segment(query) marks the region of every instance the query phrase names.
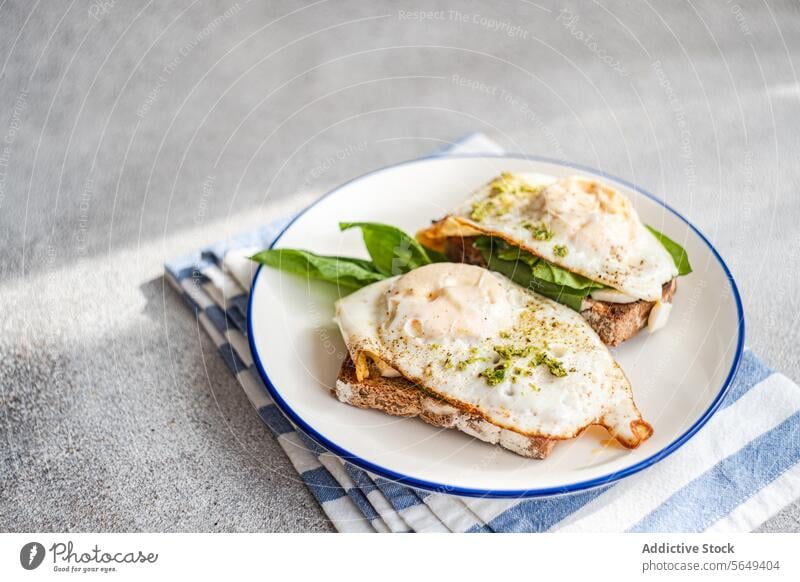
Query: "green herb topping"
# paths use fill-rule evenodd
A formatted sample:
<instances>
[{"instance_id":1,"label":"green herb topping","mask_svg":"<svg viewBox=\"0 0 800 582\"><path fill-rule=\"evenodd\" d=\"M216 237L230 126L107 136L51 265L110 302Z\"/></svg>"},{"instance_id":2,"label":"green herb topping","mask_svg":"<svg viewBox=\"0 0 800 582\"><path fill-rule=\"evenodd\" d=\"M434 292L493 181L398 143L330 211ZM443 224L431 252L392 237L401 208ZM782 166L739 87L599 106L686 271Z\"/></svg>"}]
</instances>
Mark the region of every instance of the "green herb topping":
<instances>
[{"instance_id":1,"label":"green herb topping","mask_svg":"<svg viewBox=\"0 0 800 582\"><path fill-rule=\"evenodd\" d=\"M529 356L534 350L533 346L528 345L520 347L518 346L506 345L508 346L494 346L493 349L503 360L510 360L514 358L523 358Z\"/></svg>"},{"instance_id":2,"label":"green herb topping","mask_svg":"<svg viewBox=\"0 0 800 582\"><path fill-rule=\"evenodd\" d=\"M507 362L501 362L495 366L484 369L480 374L480 376L484 377L490 386L495 386L503 382L505 378L507 367Z\"/></svg>"},{"instance_id":3,"label":"green herb topping","mask_svg":"<svg viewBox=\"0 0 800 582\"><path fill-rule=\"evenodd\" d=\"M523 223L523 227L530 231L534 239L540 241L548 241L552 239L555 234L542 222L534 223L526 222Z\"/></svg>"},{"instance_id":4,"label":"green herb topping","mask_svg":"<svg viewBox=\"0 0 800 582\"><path fill-rule=\"evenodd\" d=\"M536 194L542 189L541 186L532 186L526 181L510 172L503 172L500 177L495 179L490 185L490 194L495 195L507 193L516 195L525 194Z\"/></svg>"},{"instance_id":5,"label":"green herb topping","mask_svg":"<svg viewBox=\"0 0 800 582\"><path fill-rule=\"evenodd\" d=\"M529 368L534 368L544 364L553 376L560 377L565 377L568 373L561 361L530 345L521 346L509 345L500 345L492 347L500 360L481 371L479 375L484 378L491 387L503 382L509 376L513 384L519 376L529 377L533 374ZM520 359L532 356L527 369L516 365L512 367L512 363L517 363ZM485 360L484 357L476 360Z\"/></svg>"},{"instance_id":6,"label":"green herb topping","mask_svg":"<svg viewBox=\"0 0 800 582\"><path fill-rule=\"evenodd\" d=\"M463 371L470 365L474 363L479 362L486 361L486 358L482 357L478 357L473 354L468 358L457 363L455 368L459 371Z\"/></svg>"},{"instance_id":7,"label":"green herb topping","mask_svg":"<svg viewBox=\"0 0 800 582\"><path fill-rule=\"evenodd\" d=\"M529 366L534 368L540 365L545 365L551 374L557 377L563 377L568 375L568 373L561 361L550 356L543 352L537 352L529 362Z\"/></svg>"},{"instance_id":8,"label":"green herb topping","mask_svg":"<svg viewBox=\"0 0 800 582\"><path fill-rule=\"evenodd\" d=\"M505 172L489 184L489 192L487 197L473 202L470 215L471 219L478 222L490 217L498 217L509 212L522 196L529 196L540 191L541 187L532 186L519 177L509 172Z\"/></svg>"},{"instance_id":9,"label":"green herb topping","mask_svg":"<svg viewBox=\"0 0 800 582\"><path fill-rule=\"evenodd\" d=\"M479 222L491 216L499 216L507 212L509 208L504 208L499 204L497 200L490 198L475 201L472 205L470 217L474 221Z\"/></svg>"}]
</instances>

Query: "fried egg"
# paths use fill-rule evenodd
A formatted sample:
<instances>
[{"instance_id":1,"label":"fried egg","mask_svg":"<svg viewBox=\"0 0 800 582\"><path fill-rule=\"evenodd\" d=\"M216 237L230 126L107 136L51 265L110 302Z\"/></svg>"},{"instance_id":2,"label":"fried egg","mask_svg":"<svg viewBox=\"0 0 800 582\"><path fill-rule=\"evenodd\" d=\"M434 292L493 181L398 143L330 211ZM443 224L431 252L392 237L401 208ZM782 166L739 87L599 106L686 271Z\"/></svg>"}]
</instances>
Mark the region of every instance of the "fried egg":
<instances>
[{"instance_id":1,"label":"fried egg","mask_svg":"<svg viewBox=\"0 0 800 582\"><path fill-rule=\"evenodd\" d=\"M612 187L589 178L574 176L558 179L540 174L504 173L477 191L438 227L440 236L472 236L483 234L500 238L552 263L606 285L619 293L604 299L622 303L638 300L659 301L662 295L662 286L679 274L672 258L663 246L643 224L628 198Z\"/></svg>"},{"instance_id":2,"label":"fried egg","mask_svg":"<svg viewBox=\"0 0 800 582\"><path fill-rule=\"evenodd\" d=\"M422 390L498 426L528 436L562 439L574 438L589 425L603 425L626 447L636 447L653 433L635 405L628 379L598 336L577 312L522 288L500 274L467 264L436 263L369 285L337 301L335 316L361 381L371 372L366 359L376 362L383 375L398 374L415 383Z\"/></svg>"}]
</instances>

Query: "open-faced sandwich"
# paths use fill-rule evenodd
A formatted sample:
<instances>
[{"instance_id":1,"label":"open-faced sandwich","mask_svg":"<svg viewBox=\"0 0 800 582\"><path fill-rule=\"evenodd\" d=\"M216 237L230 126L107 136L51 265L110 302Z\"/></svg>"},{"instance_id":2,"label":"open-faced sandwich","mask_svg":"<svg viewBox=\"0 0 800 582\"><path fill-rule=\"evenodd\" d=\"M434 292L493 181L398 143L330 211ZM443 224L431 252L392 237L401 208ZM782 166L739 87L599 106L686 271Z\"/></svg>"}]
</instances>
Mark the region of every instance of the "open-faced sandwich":
<instances>
[{"instance_id":1,"label":"open-faced sandwich","mask_svg":"<svg viewBox=\"0 0 800 582\"><path fill-rule=\"evenodd\" d=\"M344 295L336 304L336 318L348 351L333 390L340 401L359 407L375 409L394 415L413 416L440 427L454 428L527 457L545 459L557 441L574 438L590 425L602 425L624 446L634 448L653 434L634 403L630 383L604 343L583 317L575 310L515 283L511 278L478 266L451 262L393 226L373 223L342 223L341 229L360 228L371 260L320 255L297 249L269 249L252 257L255 261L301 275L338 284Z\"/></svg>"},{"instance_id":2,"label":"open-faced sandwich","mask_svg":"<svg viewBox=\"0 0 800 582\"><path fill-rule=\"evenodd\" d=\"M417 234L417 238L427 248L443 253L450 260L484 266L504 274L521 285L580 312L607 345L615 346L633 336L646 325L651 332L664 326L670 313L677 277L692 272L685 251L663 234L643 224L630 201L617 190L594 179L576 176L559 179L539 174L517 174L505 172L472 194L461 207Z\"/></svg>"},{"instance_id":3,"label":"open-faced sandwich","mask_svg":"<svg viewBox=\"0 0 800 582\"><path fill-rule=\"evenodd\" d=\"M525 289L501 275L476 266L451 263L435 263L371 284L337 301L336 318L351 357L342 365L335 391L341 402L403 416L416 416L436 426L456 429L529 458L546 458L556 441L574 438L590 425L602 425L624 446L634 448L652 434L652 428L642 418L634 402L629 381L604 344L581 316L571 309Z\"/></svg>"}]
</instances>

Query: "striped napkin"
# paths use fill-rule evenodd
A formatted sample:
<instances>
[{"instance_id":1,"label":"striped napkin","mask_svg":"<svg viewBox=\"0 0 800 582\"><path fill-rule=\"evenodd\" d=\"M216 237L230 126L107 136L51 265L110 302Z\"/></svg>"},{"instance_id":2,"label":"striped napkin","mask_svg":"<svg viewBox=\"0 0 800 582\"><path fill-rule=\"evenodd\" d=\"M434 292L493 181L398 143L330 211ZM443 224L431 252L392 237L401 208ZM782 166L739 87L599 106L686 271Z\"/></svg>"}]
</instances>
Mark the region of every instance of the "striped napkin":
<instances>
[{"instance_id":1,"label":"striped napkin","mask_svg":"<svg viewBox=\"0 0 800 582\"><path fill-rule=\"evenodd\" d=\"M746 349L736 378L722 407L699 433L676 452L649 469L607 487L560 497L530 500L500 500L457 497L412 489L347 464L296 429L275 406L260 378L252 360L246 337L247 298L255 266L246 258L255 251L267 247L287 223L286 219L226 240L165 264L166 278L191 307L256 409L336 529L342 532L539 532L543 531L728 532L751 531L789 503L800 497L800 388L784 376L768 369L752 352ZM472 134L437 155L452 153L503 153L499 146L481 134Z\"/></svg>"}]
</instances>

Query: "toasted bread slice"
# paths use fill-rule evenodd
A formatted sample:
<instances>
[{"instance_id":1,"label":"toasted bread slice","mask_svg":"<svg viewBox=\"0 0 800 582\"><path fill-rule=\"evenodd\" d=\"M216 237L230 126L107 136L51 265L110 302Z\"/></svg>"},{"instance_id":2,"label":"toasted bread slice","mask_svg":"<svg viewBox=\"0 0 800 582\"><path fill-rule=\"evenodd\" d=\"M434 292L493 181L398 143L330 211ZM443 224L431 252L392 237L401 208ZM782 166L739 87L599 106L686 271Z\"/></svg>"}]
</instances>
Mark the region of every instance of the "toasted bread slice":
<instances>
[{"instance_id":1,"label":"toasted bread slice","mask_svg":"<svg viewBox=\"0 0 800 582\"><path fill-rule=\"evenodd\" d=\"M586 299L581 314L600 337L607 346L614 347L632 337L647 324L650 313L656 303L642 300L629 303L613 303ZM448 259L454 262L463 262L483 267L487 267L480 250L473 245L474 237L450 236L445 239L444 252ZM677 288L677 279L673 279L662 286L662 301L670 304Z\"/></svg>"},{"instance_id":2,"label":"toasted bread slice","mask_svg":"<svg viewBox=\"0 0 800 582\"><path fill-rule=\"evenodd\" d=\"M603 342L610 347L616 346L630 338L647 325L650 313L656 303L640 300L625 304L613 303L586 299L581 314L598 334ZM672 279L662 286L662 302L670 304L677 288L677 279Z\"/></svg>"},{"instance_id":3,"label":"toasted bread slice","mask_svg":"<svg viewBox=\"0 0 800 582\"><path fill-rule=\"evenodd\" d=\"M340 401L360 408L375 409L396 416L417 417L432 425L443 428L454 428L490 444L497 444L510 451L527 458L544 459L549 455L557 440L523 435L510 430L504 429L428 394L403 377L385 377L380 375L380 371L370 362L370 375L359 382L353 360L348 356L343 363L333 392Z\"/></svg>"}]
</instances>

